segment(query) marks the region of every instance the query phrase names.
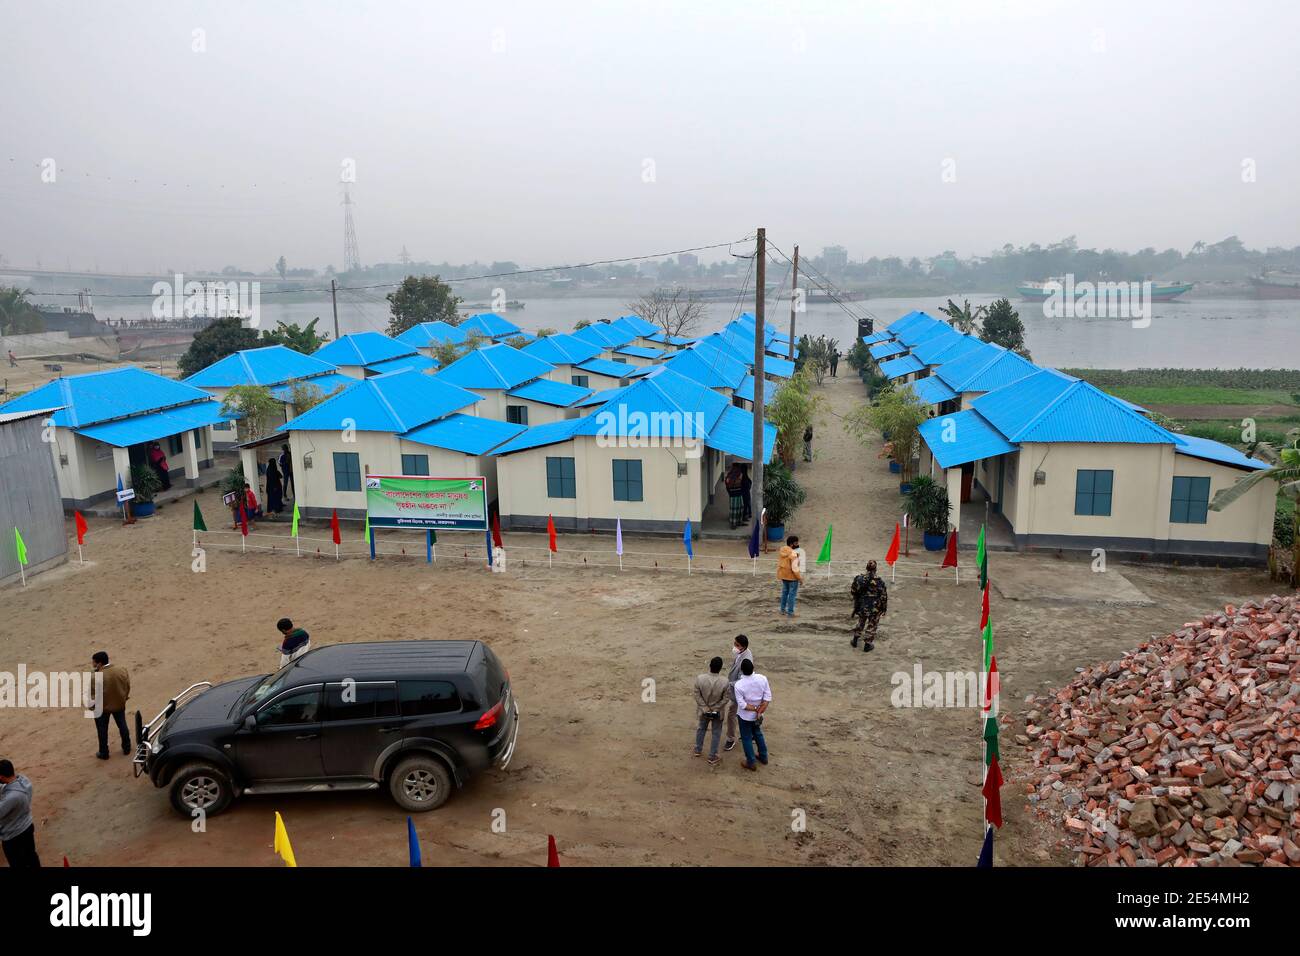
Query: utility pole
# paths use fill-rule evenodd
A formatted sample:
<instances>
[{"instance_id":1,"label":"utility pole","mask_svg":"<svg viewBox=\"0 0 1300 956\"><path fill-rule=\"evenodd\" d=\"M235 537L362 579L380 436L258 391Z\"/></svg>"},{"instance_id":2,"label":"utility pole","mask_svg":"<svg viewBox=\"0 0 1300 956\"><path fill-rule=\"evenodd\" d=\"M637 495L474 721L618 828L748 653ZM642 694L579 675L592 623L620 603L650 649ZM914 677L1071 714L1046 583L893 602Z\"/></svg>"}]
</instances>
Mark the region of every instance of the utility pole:
<instances>
[{"instance_id":1,"label":"utility pole","mask_svg":"<svg viewBox=\"0 0 1300 956\"><path fill-rule=\"evenodd\" d=\"M795 353L796 319L796 308L798 301L798 277L799 247L795 244L793 254L793 273L791 297L790 326L789 336L790 340L789 353L789 359L793 362Z\"/></svg>"},{"instance_id":2,"label":"utility pole","mask_svg":"<svg viewBox=\"0 0 1300 956\"><path fill-rule=\"evenodd\" d=\"M753 429L752 457L754 502L752 508L755 520L761 523L763 514L764 448L764 385L765 321L765 275L766 245L765 228L759 227L757 231L756 255L757 259L755 305L755 345L753 369L754 378Z\"/></svg>"},{"instance_id":3,"label":"utility pole","mask_svg":"<svg viewBox=\"0 0 1300 956\"><path fill-rule=\"evenodd\" d=\"M339 338L339 329L336 290L336 280L331 278L331 294L333 309L334 336L336 342Z\"/></svg>"}]
</instances>

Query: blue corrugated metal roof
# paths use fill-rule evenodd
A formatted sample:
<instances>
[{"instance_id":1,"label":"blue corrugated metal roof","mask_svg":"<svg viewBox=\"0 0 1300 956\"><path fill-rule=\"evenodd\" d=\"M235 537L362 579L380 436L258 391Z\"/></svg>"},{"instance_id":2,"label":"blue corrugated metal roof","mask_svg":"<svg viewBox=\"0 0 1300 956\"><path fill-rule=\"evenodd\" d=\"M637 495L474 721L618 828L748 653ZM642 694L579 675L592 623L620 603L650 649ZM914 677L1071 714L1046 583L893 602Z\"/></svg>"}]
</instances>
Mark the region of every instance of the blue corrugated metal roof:
<instances>
[{"instance_id":1,"label":"blue corrugated metal roof","mask_svg":"<svg viewBox=\"0 0 1300 956\"><path fill-rule=\"evenodd\" d=\"M719 333L715 333L704 337L689 347L694 350L704 350L712 352L719 352L728 357L747 366L753 363L754 357L754 343L753 338L737 340L734 336L725 336Z\"/></svg>"},{"instance_id":2,"label":"blue corrugated metal roof","mask_svg":"<svg viewBox=\"0 0 1300 956\"><path fill-rule=\"evenodd\" d=\"M480 335L491 338L514 335L522 331L520 327L496 313L477 313L467 318L459 327L467 333L474 332Z\"/></svg>"},{"instance_id":3,"label":"blue corrugated metal roof","mask_svg":"<svg viewBox=\"0 0 1300 956\"><path fill-rule=\"evenodd\" d=\"M369 364L365 366L367 370L380 374L384 374L409 369L414 369L418 371L427 371L438 368L438 362L422 354L418 353L399 357Z\"/></svg>"},{"instance_id":4,"label":"blue corrugated metal roof","mask_svg":"<svg viewBox=\"0 0 1300 956\"><path fill-rule=\"evenodd\" d=\"M602 405L615 398L623 391L625 387L614 387L595 391L575 404L575 407L582 408L586 408L594 406Z\"/></svg>"},{"instance_id":5,"label":"blue corrugated metal roof","mask_svg":"<svg viewBox=\"0 0 1300 956\"><path fill-rule=\"evenodd\" d=\"M127 447L211 425L229 418L221 413L221 404L211 398L207 400L123 419L75 429L78 434L116 447Z\"/></svg>"},{"instance_id":6,"label":"blue corrugated metal roof","mask_svg":"<svg viewBox=\"0 0 1300 956\"><path fill-rule=\"evenodd\" d=\"M276 386L270 389L272 395L280 401L287 402L291 400L294 387L299 384L310 385L319 389L327 397L338 389L347 387L355 383L358 379L339 373L331 373L326 375L303 379Z\"/></svg>"},{"instance_id":7,"label":"blue corrugated metal roof","mask_svg":"<svg viewBox=\"0 0 1300 956\"><path fill-rule=\"evenodd\" d=\"M901 354L907 351L906 347L900 343L895 341L886 341L869 348L869 354L874 358L878 360L886 359L892 356Z\"/></svg>"},{"instance_id":8,"label":"blue corrugated metal roof","mask_svg":"<svg viewBox=\"0 0 1300 956\"><path fill-rule=\"evenodd\" d=\"M356 430L402 434L424 424L469 407L481 399L471 392L433 376L412 369L361 380L280 427L282 431L305 430L336 431L345 427L349 421Z\"/></svg>"},{"instance_id":9,"label":"blue corrugated metal roof","mask_svg":"<svg viewBox=\"0 0 1300 956\"><path fill-rule=\"evenodd\" d=\"M656 332L642 337L650 341L675 346L685 346L693 340L680 336L670 336L661 331Z\"/></svg>"},{"instance_id":10,"label":"blue corrugated metal roof","mask_svg":"<svg viewBox=\"0 0 1300 956\"><path fill-rule=\"evenodd\" d=\"M646 365L644 366L635 367L632 372L628 373L628 379L636 379L652 372L659 365Z\"/></svg>"},{"instance_id":11,"label":"blue corrugated metal roof","mask_svg":"<svg viewBox=\"0 0 1300 956\"><path fill-rule=\"evenodd\" d=\"M132 366L58 378L20 397L0 405L0 413L59 409L50 416L55 426L76 428L111 419L120 418L211 398L205 391Z\"/></svg>"},{"instance_id":12,"label":"blue corrugated metal roof","mask_svg":"<svg viewBox=\"0 0 1300 956\"><path fill-rule=\"evenodd\" d=\"M629 345L616 349L615 354L647 359L656 360L660 358L666 354L663 350L655 348Z\"/></svg>"},{"instance_id":13,"label":"blue corrugated metal roof","mask_svg":"<svg viewBox=\"0 0 1300 956\"><path fill-rule=\"evenodd\" d=\"M928 404L937 404L957 398L957 394L936 376L930 375L909 383L915 394Z\"/></svg>"},{"instance_id":14,"label":"blue corrugated metal roof","mask_svg":"<svg viewBox=\"0 0 1300 956\"><path fill-rule=\"evenodd\" d=\"M936 364L935 358L965 337L946 325L940 325L911 347L911 352L927 365Z\"/></svg>"},{"instance_id":15,"label":"blue corrugated metal roof","mask_svg":"<svg viewBox=\"0 0 1300 956\"><path fill-rule=\"evenodd\" d=\"M655 438L704 438L730 402L707 386L660 366L650 374L629 385L620 395L580 421L576 434Z\"/></svg>"},{"instance_id":16,"label":"blue corrugated metal roof","mask_svg":"<svg viewBox=\"0 0 1300 956\"><path fill-rule=\"evenodd\" d=\"M957 339L950 339L945 342L940 350L935 351L927 356L922 356L927 365L935 367L943 365L965 355L978 350L985 344L973 336L958 334Z\"/></svg>"},{"instance_id":17,"label":"blue corrugated metal roof","mask_svg":"<svg viewBox=\"0 0 1300 956\"><path fill-rule=\"evenodd\" d=\"M493 341L500 343L514 344L515 342L523 343L517 347L521 348L537 340L537 336L523 331L513 334L494 337Z\"/></svg>"},{"instance_id":18,"label":"blue corrugated metal roof","mask_svg":"<svg viewBox=\"0 0 1300 956\"><path fill-rule=\"evenodd\" d=\"M591 389L545 379L537 379L505 393L510 396L559 407L569 407L591 394Z\"/></svg>"},{"instance_id":19,"label":"blue corrugated metal roof","mask_svg":"<svg viewBox=\"0 0 1300 956\"><path fill-rule=\"evenodd\" d=\"M470 351L459 359L437 373L436 377L464 388L489 389L510 389L555 370L553 365L501 342Z\"/></svg>"},{"instance_id":20,"label":"blue corrugated metal roof","mask_svg":"<svg viewBox=\"0 0 1300 956\"><path fill-rule=\"evenodd\" d=\"M401 437L406 440L434 447L443 448L471 455L481 455L524 432L525 426L461 413L456 413L410 430Z\"/></svg>"},{"instance_id":21,"label":"blue corrugated metal roof","mask_svg":"<svg viewBox=\"0 0 1300 956\"><path fill-rule=\"evenodd\" d=\"M908 374L916 372L926 368L915 356L906 355L901 357L880 363L879 367L880 373L888 379L900 378Z\"/></svg>"},{"instance_id":22,"label":"blue corrugated metal roof","mask_svg":"<svg viewBox=\"0 0 1300 956\"><path fill-rule=\"evenodd\" d=\"M585 419L575 418L529 427L517 436L496 448L493 452L494 455L502 455L570 440L574 437L578 424Z\"/></svg>"},{"instance_id":23,"label":"blue corrugated metal roof","mask_svg":"<svg viewBox=\"0 0 1300 956\"><path fill-rule=\"evenodd\" d=\"M1184 434L1172 433L1175 441L1175 453L1250 470L1262 470L1270 467L1267 463L1247 456L1242 452L1227 445L1212 440Z\"/></svg>"},{"instance_id":24,"label":"blue corrugated metal roof","mask_svg":"<svg viewBox=\"0 0 1300 956\"><path fill-rule=\"evenodd\" d=\"M953 388L965 392L988 392L1012 383L1038 371L1039 367L1013 352L1004 351L972 376Z\"/></svg>"},{"instance_id":25,"label":"blue corrugated metal roof","mask_svg":"<svg viewBox=\"0 0 1300 956\"><path fill-rule=\"evenodd\" d=\"M918 431L940 466L945 469L1018 450L1018 446L1010 442L975 410L969 409L930 419L920 425Z\"/></svg>"},{"instance_id":26,"label":"blue corrugated metal roof","mask_svg":"<svg viewBox=\"0 0 1300 956\"><path fill-rule=\"evenodd\" d=\"M711 428L705 441L706 446L747 461L752 460L753 442L753 412L728 405L723 411L717 422ZM765 421L764 426L763 448L764 461L770 461L777 433L777 427Z\"/></svg>"},{"instance_id":27,"label":"blue corrugated metal roof","mask_svg":"<svg viewBox=\"0 0 1300 956\"><path fill-rule=\"evenodd\" d=\"M944 323L924 312L917 311L888 327L890 332L899 340L908 345L914 344L924 339Z\"/></svg>"},{"instance_id":28,"label":"blue corrugated metal roof","mask_svg":"<svg viewBox=\"0 0 1300 956\"><path fill-rule=\"evenodd\" d=\"M563 333L558 333L539 338L525 346L521 351L536 358L554 365L577 364L599 356L603 350L600 345Z\"/></svg>"},{"instance_id":29,"label":"blue corrugated metal roof","mask_svg":"<svg viewBox=\"0 0 1300 956\"><path fill-rule=\"evenodd\" d=\"M646 338L660 331L660 327L636 315L625 315L613 321L610 325L622 326L633 332L636 336Z\"/></svg>"},{"instance_id":30,"label":"blue corrugated metal roof","mask_svg":"<svg viewBox=\"0 0 1300 956\"><path fill-rule=\"evenodd\" d=\"M274 345L260 348L243 350L227 356L184 379L185 384L201 388L218 388L245 385L273 386L290 380L336 372L336 366L315 356L308 356L282 345Z\"/></svg>"},{"instance_id":31,"label":"blue corrugated metal roof","mask_svg":"<svg viewBox=\"0 0 1300 956\"><path fill-rule=\"evenodd\" d=\"M741 384L734 391L734 396L753 403L755 399L755 378L752 374L747 374ZM765 399L769 394L765 387Z\"/></svg>"},{"instance_id":32,"label":"blue corrugated metal roof","mask_svg":"<svg viewBox=\"0 0 1300 956\"><path fill-rule=\"evenodd\" d=\"M1051 369L1044 369L976 398L972 406L1012 442L1062 442L1172 444L1175 440L1172 434L1088 383L1071 378Z\"/></svg>"},{"instance_id":33,"label":"blue corrugated metal roof","mask_svg":"<svg viewBox=\"0 0 1300 956\"><path fill-rule=\"evenodd\" d=\"M342 336L336 340L325 344L313 354L319 360L331 363L336 366L363 366L412 353L416 350L409 344L398 342L376 331L367 331Z\"/></svg>"},{"instance_id":34,"label":"blue corrugated metal roof","mask_svg":"<svg viewBox=\"0 0 1300 956\"><path fill-rule=\"evenodd\" d=\"M627 377L632 373L636 371L636 367L626 363L602 359L590 359L576 366L579 371L587 372L621 379Z\"/></svg>"},{"instance_id":35,"label":"blue corrugated metal roof","mask_svg":"<svg viewBox=\"0 0 1300 956\"><path fill-rule=\"evenodd\" d=\"M764 361L764 371L765 375L773 375L778 377L787 378L793 376L795 369L795 364L791 360L774 356L765 356Z\"/></svg>"},{"instance_id":36,"label":"blue corrugated metal roof","mask_svg":"<svg viewBox=\"0 0 1300 956\"><path fill-rule=\"evenodd\" d=\"M617 326L605 323L596 322L572 333L574 336L584 341L599 345L603 349L610 349L624 346L632 342L638 336L633 331L623 326Z\"/></svg>"},{"instance_id":37,"label":"blue corrugated metal roof","mask_svg":"<svg viewBox=\"0 0 1300 956\"><path fill-rule=\"evenodd\" d=\"M747 372L746 366L722 351L697 345L680 351L663 363L661 367L670 369L711 388L736 388L742 383Z\"/></svg>"},{"instance_id":38,"label":"blue corrugated metal roof","mask_svg":"<svg viewBox=\"0 0 1300 956\"><path fill-rule=\"evenodd\" d=\"M424 348L446 343L460 345L468 339L467 333L459 327L440 321L419 323L397 336L395 340L415 348Z\"/></svg>"},{"instance_id":39,"label":"blue corrugated metal roof","mask_svg":"<svg viewBox=\"0 0 1300 956\"><path fill-rule=\"evenodd\" d=\"M743 312L738 317L727 324L724 328L733 332L748 343L748 351L752 353L756 322L756 317L748 312ZM764 328L764 342L765 346L769 344L776 338L778 334L773 324L765 321Z\"/></svg>"},{"instance_id":40,"label":"blue corrugated metal roof","mask_svg":"<svg viewBox=\"0 0 1300 956\"><path fill-rule=\"evenodd\" d=\"M871 334L861 337L861 341L867 345L871 345L892 340L892 336L888 331L874 331Z\"/></svg>"},{"instance_id":41,"label":"blue corrugated metal roof","mask_svg":"<svg viewBox=\"0 0 1300 956\"><path fill-rule=\"evenodd\" d=\"M946 362L941 363L934 371L938 375L951 387L958 391L960 383L974 376L978 371L1005 351L999 346L981 342L976 346L969 349L966 353Z\"/></svg>"}]
</instances>

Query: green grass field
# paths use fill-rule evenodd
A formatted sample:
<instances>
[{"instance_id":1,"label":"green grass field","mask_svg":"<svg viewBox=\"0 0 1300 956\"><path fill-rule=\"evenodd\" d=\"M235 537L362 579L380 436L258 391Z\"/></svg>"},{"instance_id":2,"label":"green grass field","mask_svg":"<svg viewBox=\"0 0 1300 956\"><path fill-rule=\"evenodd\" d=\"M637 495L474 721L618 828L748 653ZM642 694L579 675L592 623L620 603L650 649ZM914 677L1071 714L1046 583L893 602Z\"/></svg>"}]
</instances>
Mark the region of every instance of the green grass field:
<instances>
[{"instance_id":1,"label":"green grass field","mask_svg":"<svg viewBox=\"0 0 1300 956\"><path fill-rule=\"evenodd\" d=\"M1237 389L1213 385L1195 386L1191 385L1151 386L1132 385L1106 388L1107 392L1139 405L1291 405L1300 413L1300 405L1293 394L1283 389Z\"/></svg>"}]
</instances>

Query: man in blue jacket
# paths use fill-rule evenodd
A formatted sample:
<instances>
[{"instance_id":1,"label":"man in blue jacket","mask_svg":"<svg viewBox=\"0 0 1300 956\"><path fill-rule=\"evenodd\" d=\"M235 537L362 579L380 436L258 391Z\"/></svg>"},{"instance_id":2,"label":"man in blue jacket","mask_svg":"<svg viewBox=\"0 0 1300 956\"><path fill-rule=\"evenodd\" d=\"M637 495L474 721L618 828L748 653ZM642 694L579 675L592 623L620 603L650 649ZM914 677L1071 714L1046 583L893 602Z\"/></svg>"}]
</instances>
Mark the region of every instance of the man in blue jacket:
<instances>
[{"instance_id":1,"label":"man in blue jacket","mask_svg":"<svg viewBox=\"0 0 1300 956\"><path fill-rule=\"evenodd\" d=\"M34 839L34 825L31 814L32 785L28 778L15 772L14 764L7 759L0 759L0 845L10 868L27 868L40 867L40 861L36 851Z\"/></svg>"}]
</instances>

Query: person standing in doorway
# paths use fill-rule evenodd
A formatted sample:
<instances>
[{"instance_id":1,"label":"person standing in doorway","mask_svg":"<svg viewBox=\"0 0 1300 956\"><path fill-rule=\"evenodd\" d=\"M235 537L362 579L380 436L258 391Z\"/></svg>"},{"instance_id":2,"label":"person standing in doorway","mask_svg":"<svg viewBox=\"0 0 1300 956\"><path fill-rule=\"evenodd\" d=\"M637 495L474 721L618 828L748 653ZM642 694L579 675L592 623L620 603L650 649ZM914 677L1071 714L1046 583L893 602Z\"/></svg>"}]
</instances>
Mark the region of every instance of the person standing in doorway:
<instances>
[{"instance_id":1,"label":"person standing in doorway","mask_svg":"<svg viewBox=\"0 0 1300 956\"><path fill-rule=\"evenodd\" d=\"M284 496L291 499L295 497L292 458L289 444L285 442L282 446L282 451L279 457L279 469L282 477Z\"/></svg>"},{"instance_id":2,"label":"person standing in doorway","mask_svg":"<svg viewBox=\"0 0 1300 956\"><path fill-rule=\"evenodd\" d=\"M725 712L726 734L724 748L727 752L733 749L738 739L738 729L737 706L734 692L736 684L743 675L741 670L743 662L747 660L753 663L753 654L749 647L749 639L745 634L738 634L733 642L732 654L733 660L727 676L729 687Z\"/></svg>"},{"instance_id":3,"label":"person standing in doorway","mask_svg":"<svg viewBox=\"0 0 1300 956\"><path fill-rule=\"evenodd\" d=\"M742 471L741 490L744 511L743 520L748 523L752 518L752 489L753 483L748 464L741 464Z\"/></svg>"},{"instance_id":4,"label":"person standing in doorway","mask_svg":"<svg viewBox=\"0 0 1300 956\"><path fill-rule=\"evenodd\" d=\"M701 756L706 731L711 730L711 740L708 764L715 767L720 761L718 751L727 697L730 693L730 685L727 678L721 674L723 659L715 656L709 663L709 672L698 675L695 682L694 691L698 723L693 756Z\"/></svg>"},{"instance_id":5,"label":"person standing in doorway","mask_svg":"<svg viewBox=\"0 0 1300 956\"><path fill-rule=\"evenodd\" d=\"M768 765L768 752L762 727L764 715L772 698L769 684L765 676L755 673L752 661L746 660L742 664L742 676L736 685L735 692L740 722L740 736L746 760L741 767L751 771L756 770L755 760L764 765Z\"/></svg>"},{"instance_id":6,"label":"person standing in doorway","mask_svg":"<svg viewBox=\"0 0 1300 956\"><path fill-rule=\"evenodd\" d=\"M729 498L729 527L734 529L744 522L745 503L743 497L743 487L744 479L742 467L739 463L733 463L724 478L724 482Z\"/></svg>"},{"instance_id":7,"label":"person standing in doorway","mask_svg":"<svg viewBox=\"0 0 1300 956\"><path fill-rule=\"evenodd\" d=\"M267 462L265 476L266 498L266 513L271 516L278 516L283 510L283 499L284 489L281 475L276 462L276 458L272 458Z\"/></svg>"},{"instance_id":8,"label":"person standing in doorway","mask_svg":"<svg viewBox=\"0 0 1300 956\"><path fill-rule=\"evenodd\" d=\"M162 485L163 490L169 490L171 486L171 480L169 474L169 467L166 456L157 441L151 443L148 455L149 463L156 473Z\"/></svg>"},{"instance_id":9,"label":"person standing in doorway","mask_svg":"<svg viewBox=\"0 0 1300 956\"><path fill-rule=\"evenodd\" d=\"M115 723L120 736L123 755L131 755L131 740L125 713L126 705L130 692L130 679L128 670L120 665L111 665L107 652L99 651L92 655L92 665L95 672L101 675L102 687L97 699L92 702L92 708L100 711L94 718L98 740L97 759L109 760L108 733L110 719Z\"/></svg>"},{"instance_id":10,"label":"person standing in doorway","mask_svg":"<svg viewBox=\"0 0 1300 956\"><path fill-rule=\"evenodd\" d=\"M791 534L778 553L777 576L781 583L780 612L793 618L798 588L803 579L806 557L804 550L799 545L799 537Z\"/></svg>"},{"instance_id":11,"label":"person standing in doorway","mask_svg":"<svg viewBox=\"0 0 1300 956\"><path fill-rule=\"evenodd\" d=\"M11 760L0 758L0 846L10 868L39 868L41 864L35 847L33 822L31 812L32 784L26 776L17 774Z\"/></svg>"}]
</instances>

